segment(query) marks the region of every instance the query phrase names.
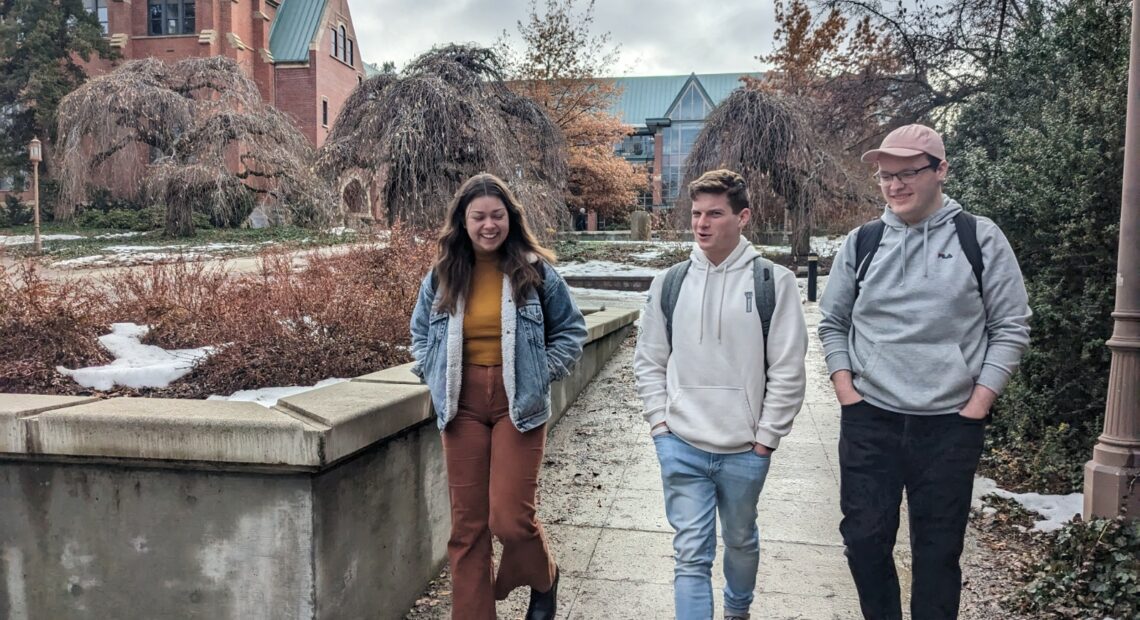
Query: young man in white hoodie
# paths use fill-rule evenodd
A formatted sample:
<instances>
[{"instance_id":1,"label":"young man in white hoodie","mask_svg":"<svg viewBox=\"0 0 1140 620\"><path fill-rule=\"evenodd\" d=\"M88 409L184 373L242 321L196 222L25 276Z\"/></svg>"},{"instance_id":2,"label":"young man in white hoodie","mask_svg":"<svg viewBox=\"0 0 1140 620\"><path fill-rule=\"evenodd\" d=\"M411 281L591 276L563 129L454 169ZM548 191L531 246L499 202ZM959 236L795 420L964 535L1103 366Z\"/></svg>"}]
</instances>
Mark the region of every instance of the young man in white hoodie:
<instances>
[{"instance_id":1,"label":"young man in white hoodie","mask_svg":"<svg viewBox=\"0 0 1140 620\"><path fill-rule=\"evenodd\" d=\"M763 333L753 262L760 255L741 234L751 215L745 179L728 169L705 173L688 187L692 201L692 226L696 242L669 323L661 304L666 275L655 277L642 315L633 368L661 467L667 517L675 532L675 607L677 620L711 620L713 613L711 570L716 548L716 514L720 514L724 552L724 618L748 619L759 562L758 500L774 453L804 401L807 331L795 276L785 267L767 265L774 282L775 304L766 340Z\"/></svg>"}]
</instances>

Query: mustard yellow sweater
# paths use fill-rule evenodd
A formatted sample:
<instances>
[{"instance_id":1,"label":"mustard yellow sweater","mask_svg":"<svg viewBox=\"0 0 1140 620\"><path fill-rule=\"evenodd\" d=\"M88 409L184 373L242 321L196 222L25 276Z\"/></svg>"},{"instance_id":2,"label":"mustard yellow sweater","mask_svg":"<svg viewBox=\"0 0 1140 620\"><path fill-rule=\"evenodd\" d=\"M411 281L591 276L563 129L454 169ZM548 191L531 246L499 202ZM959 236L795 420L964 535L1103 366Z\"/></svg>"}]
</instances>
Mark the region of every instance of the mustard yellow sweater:
<instances>
[{"instance_id":1,"label":"mustard yellow sweater","mask_svg":"<svg viewBox=\"0 0 1140 620\"><path fill-rule=\"evenodd\" d=\"M476 254L476 259L469 296L465 301L465 312L463 326L463 363L483 366L494 366L502 364L501 342L501 309L503 274L499 268L497 256Z\"/></svg>"}]
</instances>

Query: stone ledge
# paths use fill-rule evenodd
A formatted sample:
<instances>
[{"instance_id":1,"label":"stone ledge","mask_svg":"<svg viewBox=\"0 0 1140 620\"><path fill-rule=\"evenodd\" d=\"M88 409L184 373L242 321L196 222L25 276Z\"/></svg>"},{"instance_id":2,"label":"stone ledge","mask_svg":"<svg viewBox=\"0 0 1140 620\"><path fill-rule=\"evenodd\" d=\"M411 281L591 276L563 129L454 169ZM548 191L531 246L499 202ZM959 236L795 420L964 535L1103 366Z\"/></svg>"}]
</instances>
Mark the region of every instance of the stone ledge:
<instances>
[{"instance_id":1,"label":"stone ledge","mask_svg":"<svg viewBox=\"0 0 1140 620\"><path fill-rule=\"evenodd\" d=\"M279 412L246 402L136 398L115 398L50 411L23 420L28 438L25 453L33 454L257 464L315 466L321 465L319 431Z\"/></svg>"},{"instance_id":2,"label":"stone ledge","mask_svg":"<svg viewBox=\"0 0 1140 620\"><path fill-rule=\"evenodd\" d=\"M272 409L245 402L136 398L97 399L39 395L0 394L0 460L6 454L25 459L57 459L64 458L125 459L153 462L175 461L190 469L204 468L211 463L295 471L299 468L319 470L433 418L429 392L410 371L411 363L355 378L355 380L284 398ZM603 310L586 315L588 337L584 359L595 359L599 340L633 323L639 313L628 310ZM597 363L582 363L567 382L585 385L597 369Z\"/></svg>"},{"instance_id":3,"label":"stone ledge","mask_svg":"<svg viewBox=\"0 0 1140 620\"><path fill-rule=\"evenodd\" d=\"M93 402L98 399L91 397L77 397L67 396L11 394L0 397L0 452L23 453L27 448L27 437L24 427L23 419L50 410Z\"/></svg>"}]
</instances>

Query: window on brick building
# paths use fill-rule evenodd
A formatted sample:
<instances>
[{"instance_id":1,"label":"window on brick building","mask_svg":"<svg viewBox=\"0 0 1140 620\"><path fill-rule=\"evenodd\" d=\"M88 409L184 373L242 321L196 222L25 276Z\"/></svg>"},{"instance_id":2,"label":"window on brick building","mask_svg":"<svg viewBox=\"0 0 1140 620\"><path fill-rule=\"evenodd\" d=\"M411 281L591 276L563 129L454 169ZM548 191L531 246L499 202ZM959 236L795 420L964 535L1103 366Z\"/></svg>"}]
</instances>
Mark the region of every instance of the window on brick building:
<instances>
[{"instance_id":1,"label":"window on brick building","mask_svg":"<svg viewBox=\"0 0 1140 620\"><path fill-rule=\"evenodd\" d=\"M107 6L108 0L84 0L84 8L89 12L96 16L104 34L108 33L108 10Z\"/></svg>"},{"instance_id":2,"label":"window on brick building","mask_svg":"<svg viewBox=\"0 0 1140 620\"><path fill-rule=\"evenodd\" d=\"M328 127L329 123L329 104L327 99L322 98L322 127Z\"/></svg>"},{"instance_id":3,"label":"window on brick building","mask_svg":"<svg viewBox=\"0 0 1140 620\"><path fill-rule=\"evenodd\" d=\"M196 21L195 0L148 0L148 34L151 36L192 34L196 33Z\"/></svg>"},{"instance_id":4,"label":"window on brick building","mask_svg":"<svg viewBox=\"0 0 1140 620\"><path fill-rule=\"evenodd\" d=\"M347 30L345 25L342 24L338 27L332 28L332 56L350 65L354 64L355 53L353 40L347 38Z\"/></svg>"}]
</instances>

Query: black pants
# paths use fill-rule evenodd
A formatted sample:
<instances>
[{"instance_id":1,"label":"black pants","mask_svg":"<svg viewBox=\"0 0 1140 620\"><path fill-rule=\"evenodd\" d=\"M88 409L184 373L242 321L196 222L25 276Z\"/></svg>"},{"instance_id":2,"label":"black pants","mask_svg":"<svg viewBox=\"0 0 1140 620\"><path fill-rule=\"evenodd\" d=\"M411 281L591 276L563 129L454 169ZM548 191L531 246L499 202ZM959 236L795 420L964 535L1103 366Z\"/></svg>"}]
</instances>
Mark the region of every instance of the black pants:
<instances>
[{"instance_id":1,"label":"black pants","mask_svg":"<svg viewBox=\"0 0 1140 620\"><path fill-rule=\"evenodd\" d=\"M904 415L861 402L843 407L839 449L841 472L841 531L864 617L868 620L902 620L898 575L893 559L902 491L907 490L913 563L911 607L912 620L940 620L957 618L961 587L960 557L970 507L972 486L984 439L984 424L955 414L928 416Z\"/></svg>"}]
</instances>

